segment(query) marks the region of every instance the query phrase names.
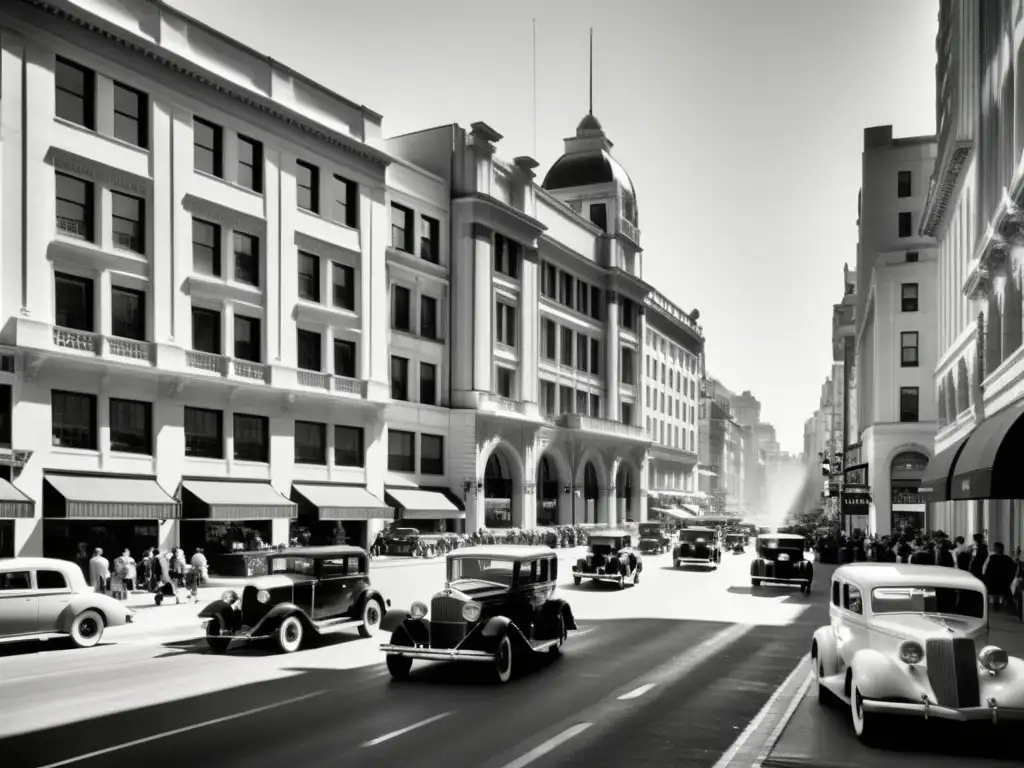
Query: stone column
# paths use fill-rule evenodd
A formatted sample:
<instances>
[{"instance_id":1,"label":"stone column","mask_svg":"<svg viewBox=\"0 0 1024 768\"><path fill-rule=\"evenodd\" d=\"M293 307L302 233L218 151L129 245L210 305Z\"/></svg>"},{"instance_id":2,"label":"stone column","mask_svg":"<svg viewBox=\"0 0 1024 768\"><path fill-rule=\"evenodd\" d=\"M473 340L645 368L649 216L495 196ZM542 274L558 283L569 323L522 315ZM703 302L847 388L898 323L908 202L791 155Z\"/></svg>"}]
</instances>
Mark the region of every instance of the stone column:
<instances>
[{"instance_id":1,"label":"stone column","mask_svg":"<svg viewBox=\"0 0 1024 768\"><path fill-rule=\"evenodd\" d=\"M539 267L537 250L532 248L524 248L521 266L521 285L519 307L519 398L533 414L539 414L538 397L538 363L539 357L538 340L538 291Z\"/></svg>"},{"instance_id":2,"label":"stone column","mask_svg":"<svg viewBox=\"0 0 1024 768\"><path fill-rule=\"evenodd\" d=\"M492 392L493 347L494 347L492 314L493 300L492 267L493 263L493 232L488 228L479 224L473 224L474 307L473 328L473 389L477 392Z\"/></svg>"},{"instance_id":3,"label":"stone column","mask_svg":"<svg viewBox=\"0 0 1024 768\"><path fill-rule=\"evenodd\" d=\"M621 412L619 390L619 314L618 295L613 291L607 291L606 334L605 359L606 394L607 406L606 412L608 420L619 421Z\"/></svg>"}]
</instances>

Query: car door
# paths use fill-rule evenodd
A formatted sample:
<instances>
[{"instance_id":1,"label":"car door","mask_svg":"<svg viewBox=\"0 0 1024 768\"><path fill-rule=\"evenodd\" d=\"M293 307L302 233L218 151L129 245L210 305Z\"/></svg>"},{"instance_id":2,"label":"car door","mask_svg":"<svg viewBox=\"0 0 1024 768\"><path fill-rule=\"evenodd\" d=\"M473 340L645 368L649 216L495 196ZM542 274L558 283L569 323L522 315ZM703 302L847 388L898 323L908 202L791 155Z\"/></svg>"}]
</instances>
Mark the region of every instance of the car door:
<instances>
[{"instance_id":1,"label":"car door","mask_svg":"<svg viewBox=\"0 0 1024 768\"><path fill-rule=\"evenodd\" d=\"M350 580L346 574L346 568L349 557L343 556L332 558L326 558L319 561L318 570L318 578L315 591L314 610L313 618L318 621L323 621L339 617L347 611L352 602Z\"/></svg>"},{"instance_id":2,"label":"car door","mask_svg":"<svg viewBox=\"0 0 1024 768\"><path fill-rule=\"evenodd\" d=\"M536 614L540 609L538 593L542 592L540 578L540 566L538 560L526 560L516 565L518 572L513 588L509 594L508 611L509 617L523 633L527 638L531 638Z\"/></svg>"},{"instance_id":3,"label":"car door","mask_svg":"<svg viewBox=\"0 0 1024 768\"><path fill-rule=\"evenodd\" d=\"M836 631L839 672L845 672L852 662L852 657L864 644L864 637L865 631L863 596L860 589L857 585L843 581L841 588L842 605L837 613Z\"/></svg>"},{"instance_id":4,"label":"car door","mask_svg":"<svg viewBox=\"0 0 1024 768\"><path fill-rule=\"evenodd\" d=\"M0 635L16 635L36 632L38 623L38 598L32 586L31 574L29 569L0 571Z\"/></svg>"},{"instance_id":5,"label":"car door","mask_svg":"<svg viewBox=\"0 0 1024 768\"><path fill-rule=\"evenodd\" d=\"M38 602L37 632L52 632L57 630L59 618L71 602L72 592L66 577L62 572L50 569L36 569L35 574L36 591Z\"/></svg>"}]
</instances>

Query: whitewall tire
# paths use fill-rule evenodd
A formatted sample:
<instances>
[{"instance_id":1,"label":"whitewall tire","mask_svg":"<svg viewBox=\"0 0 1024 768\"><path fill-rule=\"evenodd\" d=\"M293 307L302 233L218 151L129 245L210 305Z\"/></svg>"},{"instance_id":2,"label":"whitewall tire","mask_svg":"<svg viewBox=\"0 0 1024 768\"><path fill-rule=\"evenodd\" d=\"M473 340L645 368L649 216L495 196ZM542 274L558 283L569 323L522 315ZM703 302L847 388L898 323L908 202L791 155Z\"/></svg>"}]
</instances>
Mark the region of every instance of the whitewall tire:
<instances>
[{"instance_id":1,"label":"whitewall tire","mask_svg":"<svg viewBox=\"0 0 1024 768\"><path fill-rule=\"evenodd\" d=\"M877 743L880 730L879 714L866 712L863 707L864 698L856 684L852 683L850 702L851 718L855 734L862 743L869 745Z\"/></svg>"},{"instance_id":2,"label":"whitewall tire","mask_svg":"<svg viewBox=\"0 0 1024 768\"><path fill-rule=\"evenodd\" d=\"M72 621L69 634L75 645L80 648L88 648L96 646L101 640L105 625L102 616L96 610L88 609L78 614Z\"/></svg>"},{"instance_id":3,"label":"whitewall tire","mask_svg":"<svg viewBox=\"0 0 1024 768\"><path fill-rule=\"evenodd\" d=\"M513 644L510 636L507 634L499 641L495 656L495 667L497 678L499 683L504 684L509 682L512 676L513 670Z\"/></svg>"},{"instance_id":4,"label":"whitewall tire","mask_svg":"<svg viewBox=\"0 0 1024 768\"><path fill-rule=\"evenodd\" d=\"M358 629L360 635L365 638L369 638L375 636L379 630L383 615L383 611L379 602L375 599L371 598L366 601L363 608L361 617L362 623Z\"/></svg>"},{"instance_id":5,"label":"whitewall tire","mask_svg":"<svg viewBox=\"0 0 1024 768\"><path fill-rule=\"evenodd\" d=\"M279 648L283 653L291 653L297 651L301 646L304 633L304 629L300 620L295 616L287 616L278 627L276 633L276 641Z\"/></svg>"}]
</instances>

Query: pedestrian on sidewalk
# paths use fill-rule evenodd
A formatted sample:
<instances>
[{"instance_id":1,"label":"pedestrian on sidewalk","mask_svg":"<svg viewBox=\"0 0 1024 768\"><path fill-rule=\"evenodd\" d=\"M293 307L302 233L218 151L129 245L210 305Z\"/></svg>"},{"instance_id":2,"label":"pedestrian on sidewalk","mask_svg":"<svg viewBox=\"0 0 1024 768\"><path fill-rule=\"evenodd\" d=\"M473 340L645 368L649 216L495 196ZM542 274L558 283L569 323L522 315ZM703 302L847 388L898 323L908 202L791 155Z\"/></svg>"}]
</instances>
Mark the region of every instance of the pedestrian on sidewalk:
<instances>
[{"instance_id":1,"label":"pedestrian on sidewalk","mask_svg":"<svg viewBox=\"0 0 1024 768\"><path fill-rule=\"evenodd\" d=\"M138 589L137 576L138 578L138 570L137 563L127 547L123 553L122 557L124 558L126 567L126 575L124 579L126 593L131 593Z\"/></svg>"},{"instance_id":2,"label":"pedestrian on sidewalk","mask_svg":"<svg viewBox=\"0 0 1024 768\"><path fill-rule=\"evenodd\" d=\"M1017 568L1012 558L1005 553L1005 548L1003 542L995 542L993 546L993 550L982 567L983 580L985 581L989 594L999 606L1006 605L1013 607L1015 601L1011 586L1015 576Z\"/></svg>"},{"instance_id":3,"label":"pedestrian on sidewalk","mask_svg":"<svg viewBox=\"0 0 1024 768\"><path fill-rule=\"evenodd\" d=\"M116 558L113 564L113 571L110 580L110 592L112 597L119 601L126 601L127 599L125 580L127 576L127 564L125 560L125 554L124 553Z\"/></svg>"},{"instance_id":4,"label":"pedestrian on sidewalk","mask_svg":"<svg viewBox=\"0 0 1024 768\"><path fill-rule=\"evenodd\" d=\"M196 587L204 587L208 584L209 576L208 562L203 549L197 547L194 554L191 559L192 570L196 571Z\"/></svg>"},{"instance_id":5,"label":"pedestrian on sidewalk","mask_svg":"<svg viewBox=\"0 0 1024 768\"><path fill-rule=\"evenodd\" d=\"M108 560L104 557L102 548L96 548L93 553L93 556L89 563L90 584L97 593L106 594L109 585L110 573L110 565Z\"/></svg>"}]
</instances>

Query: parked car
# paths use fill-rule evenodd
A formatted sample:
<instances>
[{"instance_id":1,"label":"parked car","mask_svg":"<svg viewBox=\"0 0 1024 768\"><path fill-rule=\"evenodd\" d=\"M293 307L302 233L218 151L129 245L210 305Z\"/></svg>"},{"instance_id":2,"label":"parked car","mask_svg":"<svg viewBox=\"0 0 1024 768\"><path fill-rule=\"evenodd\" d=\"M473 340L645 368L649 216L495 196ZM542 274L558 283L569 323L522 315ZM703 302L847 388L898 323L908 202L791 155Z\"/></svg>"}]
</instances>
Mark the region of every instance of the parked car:
<instances>
[{"instance_id":1,"label":"parked car","mask_svg":"<svg viewBox=\"0 0 1024 768\"><path fill-rule=\"evenodd\" d=\"M387 612L382 627L392 633L390 643L381 645L391 677L400 680L408 678L414 659L474 662L491 666L499 683L508 683L521 655L544 652L559 654L569 631L577 628L569 603L554 597L558 571L558 555L546 546L483 545L455 550L447 555L447 580L443 590L434 594L429 604L414 601L409 610L393 609Z\"/></svg>"},{"instance_id":2,"label":"parked car","mask_svg":"<svg viewBox=\"0 0 1024 768\"><path fill-rule=\"evenodd\" d=\"M859 563L842 566L834 572L831 585L830 625L815 631L810 649L820 698L824 703L836 697L849 705L854 732L863 742L874 742L884 727L883 715L899 715L962 721L987 719L995 723L1024 719L1024 661L988 643L988 596L985 584L967 571L937 566Z\"/></svg>"},{"instance_id":3,"label":"parked car","mask_svg":"<svg viewBox=\"0 0 1024 768\"><path fill-rule=\"evenodd\" d=\"M749 538L745 533L730 533L725 536L726 542L726 546L735 554L745 553Z\"/></svg>"},{"instance_id":4,"label":"parked car","mask_svg":"<svg viewBox=\"0 0 1024 768\"><path fill-rule=\"evenodd\" d=\"M308 635L318 636L346 628L356 628L364 638L376 635L390 602L371 586L368 553L361 548L343 545L287 549L267 554L267 575L248 579L240 591L226 590L220 600L209 603L198 615L205 620L207 644L214 653L221 653L253 640L273 639L281 652L288 653L298 650Z\"/></svg>"},{"instance_id":5,"label":"parked car","mask_svg":"<svg viewBox=\"0 0 1024 768\"><path fill-rule=\"evenodd\" d=\"M669 538L662 524L655 522L645 522L639 524L639 536L638 549L644 554L662 554L667 551L670 544Z\"/></svg>"},{"instance_id":6,"label":"parked car","mask_svg":"<svg viewBox=\"0 0 1024 768\"><path fill-rule=\"evenodd\" d=\"M623 590L627 584L637 585L643 567L642 554L632 547L632 535L625 531L610 530L591 533L588 542L588 550L586 556L578 559L577 564L572 567L574 585L579 585L584 577L596 582L601 581L615 583Z\"/></svg>"},{"instance_id":7,"label":"parked car","mask_svg":"<svg viewBox=\"0 0 1024 768\"><path fill-rule=\"evenodd\" d=\"M673 563L674 567L699 566L707 566L713 570L717 569L721 559L721 545L718 530L705 527L688 527L680 530L679 539L673 550Z\"/></svg>"},{"instance_id":8,"label":"parked car","mask_svg":"<svg viewBox=\"0 0 1024 768\"><path fill-rule=\"evenodd\" d=\"M78 648L93 647L99 643L106 627L123 625L134 621L134 613L122 603L107 595L98 593L87 584L81 568L74 562L50 558L12 558L0 560L0 643L68 636Z\"/></svg>"},{"instance_id":9,"label":"parked car","mask_svg":"<svg viewBox=\"0 0 1024 768\"><path fill-rule=\"evenodd\" d=\"M757 536L757 559L752 562L750 571L752 587L760 587L763 583L776 584L797 584L805 595L810 593L814 570L812 562L805 558L804 537L796 534L770 533Z\"/></svg>"}]
</instances>

